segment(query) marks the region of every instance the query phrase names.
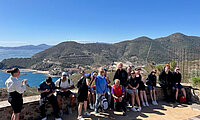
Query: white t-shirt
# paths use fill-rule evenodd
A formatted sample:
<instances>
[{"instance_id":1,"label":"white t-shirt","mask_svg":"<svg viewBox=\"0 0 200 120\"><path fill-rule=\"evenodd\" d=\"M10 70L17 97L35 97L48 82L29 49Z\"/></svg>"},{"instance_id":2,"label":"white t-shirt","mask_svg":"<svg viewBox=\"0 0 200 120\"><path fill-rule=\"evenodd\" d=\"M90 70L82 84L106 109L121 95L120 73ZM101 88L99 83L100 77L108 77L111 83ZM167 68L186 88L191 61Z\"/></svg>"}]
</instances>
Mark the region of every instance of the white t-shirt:
<instances>
[{"instance_id":1,"label":"white t-shirt","mask_svg":"<svg viewBox=\"0 0 200 120\"><path fill-rule=\"evenodd\" d=\"M63 82L60 77L55 83L56 87L67 88L74 85L74 84L70 79L66 78L67 79ZM58 91L65 92L63 90L59 89L56 90ZM61 80L61 84L60 81L60 79ZM60 86L59 85L60 82ZM67 89L67 91L68 91L68 90Z\"/></svg>"},{"instance_id":2,"label":"white t-shirt","mask_svg":"<svg viewBox=\"0 0 200 120\"><path fill-rule=\"evenodd\" d=\"M13 77L11 76L6 80L5 84L7 88L7 91L10 92L14 92L15 91L21 94L26 90L26 85L21 82L23 81L18 80L17 77Z\"/></svg>"}]
</instances>

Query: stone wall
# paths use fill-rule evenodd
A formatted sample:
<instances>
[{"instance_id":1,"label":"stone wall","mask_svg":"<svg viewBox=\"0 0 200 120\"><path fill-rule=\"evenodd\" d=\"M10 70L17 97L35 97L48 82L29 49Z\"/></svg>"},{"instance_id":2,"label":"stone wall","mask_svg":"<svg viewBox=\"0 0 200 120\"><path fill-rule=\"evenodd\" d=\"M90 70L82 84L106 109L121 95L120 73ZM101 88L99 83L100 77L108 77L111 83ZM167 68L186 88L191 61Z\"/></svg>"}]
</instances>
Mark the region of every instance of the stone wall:
<instances>
[{"instance_id":1,"label":"stone wall","mask_svg":"<svg viewBox=\"0 0 200 120\"><path fill-rule=\"evenodd\" d=\"M39 110L39 96L32 96L28 97L24 97L24 103L22 111L20 117L22 118L19 120L38 120L39 118L40 113ZM2 120L10 120L11 115L12 113L12 109L10 105L7 101L4 101L0 102L0 115ZM186 92L189 99L188 100L192 102L199 102L199 96L194 95L193 90L190 86L185 86ZM157 91L157 97L158 97L160 101L161 99L162 101L163 97L162 91L160 87L158 87L156 91ZM51 106L49 105L47 105L47 114L49 114L50 115L53 111ZM147 95L150 100L149 92L147 89ZM67 106L64 104L63 104L63 106ZM70 100L65 100L68 101ZM62 107L64 108L66 107Z\"/></svg>"}]
</instances>

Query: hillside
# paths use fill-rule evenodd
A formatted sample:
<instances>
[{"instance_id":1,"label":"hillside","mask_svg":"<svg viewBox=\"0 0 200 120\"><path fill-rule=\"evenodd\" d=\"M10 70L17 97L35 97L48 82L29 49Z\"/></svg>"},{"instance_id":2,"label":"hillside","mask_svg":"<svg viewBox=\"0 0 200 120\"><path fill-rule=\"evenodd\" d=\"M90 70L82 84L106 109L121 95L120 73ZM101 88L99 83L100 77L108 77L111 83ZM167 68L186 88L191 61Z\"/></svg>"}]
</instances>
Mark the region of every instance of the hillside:
<instances>
[{"instance_id":1,"label":"hillside","mask_svg":"<svg viewBox=\"0 0 200 120\"><path fill-rule=\"evenodd\" d=\"M154 61L157 63L165 63L171 60L170 56L176 56L177 59L183 57L177 52L173 52L176 50L180 50L184 48L187 50L187 54L198 55L200 50L199 48L200 42L200 37L193 36L189 36L179 33L175 33L166 37L154 39L149 38L144 36L131 40L123 41L115 44L95 43L82 44L75 42L71 41L63 42L57 45L47 49L34 55L30 58L19 58L7 59L3 60L0 64L0 69L5 69L15 67L25 68L29 68L41 70L47 70L54 69L61 70L67 68L76 67L77 65L84 66L88 65L93 66L102 65L106 65L110 64L114 61L129 61L133 63L136 62L144 63L147 62Z\"/></svg>"}]
</instances>

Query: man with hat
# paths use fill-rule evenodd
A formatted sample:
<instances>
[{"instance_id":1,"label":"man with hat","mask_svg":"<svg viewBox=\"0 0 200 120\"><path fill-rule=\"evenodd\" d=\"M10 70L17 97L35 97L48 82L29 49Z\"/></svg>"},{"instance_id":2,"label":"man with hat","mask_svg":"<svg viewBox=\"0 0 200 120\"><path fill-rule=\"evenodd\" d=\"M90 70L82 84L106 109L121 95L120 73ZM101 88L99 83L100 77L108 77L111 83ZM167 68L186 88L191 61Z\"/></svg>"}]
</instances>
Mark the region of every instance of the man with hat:
<instances>
[{"instance_id":1,"label":"man with hat","mask_svg":"<svg viewBox=\"0 0 200 120\"><path fill-rule=\"evenodd\" d=\"M73 82L67 77L67 73L65 72L63 72L62 75L62 77L58 79L55 83L57 90L57 99L59 107L61 111L60 111L62 115L62 99L63 97L68 98L70 98L70 105L67 106L67 107L70 113L71 111L71 107L73 107L76 99L75 95L70 91L70 90L75 88Z\"/></svg>"}]
</instances>

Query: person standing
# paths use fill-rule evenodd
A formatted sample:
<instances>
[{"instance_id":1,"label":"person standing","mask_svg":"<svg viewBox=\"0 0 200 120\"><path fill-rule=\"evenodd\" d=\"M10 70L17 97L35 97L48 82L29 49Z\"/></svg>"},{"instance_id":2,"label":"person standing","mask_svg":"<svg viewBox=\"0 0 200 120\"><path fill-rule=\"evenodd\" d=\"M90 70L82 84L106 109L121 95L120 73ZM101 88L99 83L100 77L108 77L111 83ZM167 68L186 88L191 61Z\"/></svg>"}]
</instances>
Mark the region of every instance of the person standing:
<instances>
[{"instance_id":1,"label":"person standing","mask_svg":"<svg viewBox=\"0 0 200 120\"><path fill-rule=\"evenodd\" d=\"M172 83L173 75L171 71L170 72L170 67L167 63L167 65L165 65L164 70L160 73L159 78L159 83L163 91L164 95L164 100L167 102L173 101L173 97L174 99L172 92ZM168 95L168 91L171 91L170 95Z\"/></svg>"},{"instance_id":2,"label":"person standing","mask_svg":"<svg viewBox=\"0 0 200 120\"><path fill-rule=\"evenodd\" d=\"M175 98L177 102L178 98L178 93L180 88L181 90L182 91L185 98L186 98L186 92L184 88L181 84L181 78L182 80L181 75L180 71L179 73L180 70L178 66L176 67L175 68L173 74L173 86L176 90Z\"/></svg>"},{"instance_id":3,"label":"person standing","mask_svg":"<svg viewBox=\"0 0 200 120\"><path fill-rule=\"evenodd\" d=\"M98 114L98 110L100 102L101 102L100 99L101 96L105 96L105 95L107 91L107 83L106 79L104 75L104 70L101 66L99 70L99 75L97 75L97 78L95 84L96 82L96 96L95 107L95 111L93 111L97 114Z\"/></svg>"},{"instance_id":4,"label":"person standing","mask_svg":"<svg viewBox=\"0 0 200 120\"><path fill-rule=\"evenodd\" d=\"M125 89L127 85L127 83L128 75L126 71L123 69L123 64L120 62L117 66L117 70L114 75L113 82L115 79L119 79L120 81L120 85L122 85Z\"/></svg>"},{"instance_id":5,"label":"person standing","mask_svg":"<svg viewBox=\"0 0 200 120\"><path fill-rule=\"evenodd\" d=\"M154 68L152 71L148 76L146 84L148 85L148 88L150 92L150 95L152 102L153 105L158 105L157 101L156 100L156 82L157 78L156 73L157 72Z\"/></svg>"},{"instance_id":6,"label":"person standing","mask_svg":"<svg viewBox=\"0 0 200 120\"><path fill-rule=\"evenodd\" d=\"M13 110L12 117L11 115L11 120L19 120L21 111L22 109L23 104L23 100L22 95L26 89L27 80L25 79L21 81L16 78L19 77L20 73L20 72L19 68L14 68L10 70L7 70L7 73L9 73L12 75L6 80L5 84L7 88L8 96L8 102L10 103Z\"/></svg>"},{"instance_id":7,"label":"person standing","mask_svg":"<svg viewBox=\"0 0 200 120\"><path fill-rule=\"evenodd\" d=\"M41 97L40 98L40 109L42 120L46 120L47 119L46 114L45 106L47 103L48 102L52 105L55 117L55 120L62 120L59 115L58 112L59 114L59 108L56 96L54 94L56 90L54 82L52 82L52 78L51 77L47 77L45 81L41 82L41 83L38 88L38 92L39 92Z\"/></svg>"},{"instance_id":8,"label":"person standing","mask_svg":"<svg viewBox=\"0 0 200 120\"><path fill-rule=\"evenodd\" d=\"M89 84L86 80L85 72L83 70L79 73L83 76L78 80L77 84L78 90L78 103L79 101L78 110L78 115L77 119L80 120L84 120L84 118L82 116L82 107L84 103L84 115L90 116L90 114L91 113L87 112L87 106L88 90L88 86Z\"/></svg>"}]
</instances>

